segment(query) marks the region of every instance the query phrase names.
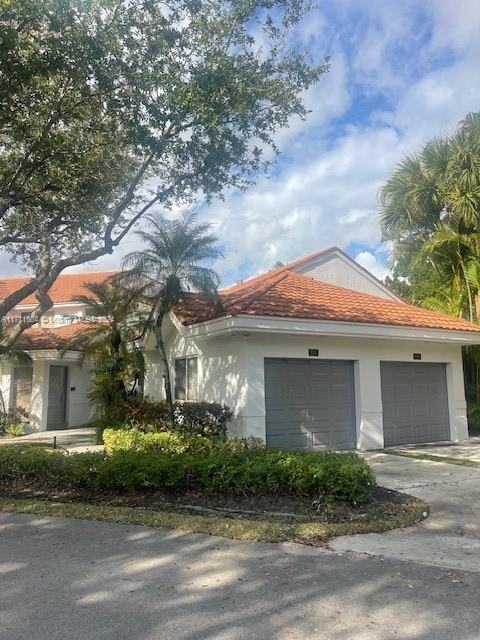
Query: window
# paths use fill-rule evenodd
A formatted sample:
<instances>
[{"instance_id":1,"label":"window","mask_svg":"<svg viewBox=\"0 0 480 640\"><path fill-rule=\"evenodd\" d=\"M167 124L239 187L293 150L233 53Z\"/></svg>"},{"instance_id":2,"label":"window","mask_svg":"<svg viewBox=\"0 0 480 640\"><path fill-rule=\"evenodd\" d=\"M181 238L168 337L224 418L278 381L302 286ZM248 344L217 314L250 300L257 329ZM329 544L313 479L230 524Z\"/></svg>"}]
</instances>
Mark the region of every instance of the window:
<instances>
[{"instance_id":1,"label":"window","mask_svg":"<svg viewBox=\"0 0 480 640\"><path fill-rule=\"evenodd\" d=\"M28 366L21 366L13 368L11 387L11 404L12 408L20 408L30 412L31 408L32 385L33 375L33 368Z\"/></svg>"},{"instance_id":2,"label":"window","mask_svg":"<svg viewBox=\"0 0 480 640\"><path fill-rule=\"evenodd\" d=\"M180 400L197 401L198 397L198 357L189 357L187 358L177 358L175 361L175 399Z\"/></svg>"}]
</instances>

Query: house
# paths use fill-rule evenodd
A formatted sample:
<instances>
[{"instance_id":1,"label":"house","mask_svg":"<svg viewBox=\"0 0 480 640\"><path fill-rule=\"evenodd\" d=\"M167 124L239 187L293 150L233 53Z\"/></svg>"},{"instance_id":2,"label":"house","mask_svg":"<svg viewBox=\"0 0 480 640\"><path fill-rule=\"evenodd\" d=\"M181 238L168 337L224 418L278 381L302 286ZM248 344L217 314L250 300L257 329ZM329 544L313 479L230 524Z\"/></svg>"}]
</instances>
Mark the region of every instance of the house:
<instances>
[{"instance_id":1,"label":"house","mask_svg":"<svg viewBox=\"0 0 480 640\"><path fill-rule=\"evenodd\" d=\"M174 392L176 400L202 400L227 404L235 414L229 429L232 435L261 437L269 446L314 449L375 449L397 444L464 439L468 437L461 346L480 343L480 327L467 321L406 304L380 281L335 246L220 291L217 302L198 293L187 294L176 306L163 326ZM28 351L33 364L25 368L4 360L1 365L0 386L5 406L23 406L30 411L34 430L81 426L89 421L93 409L87 397L92 367L79 361L79 353L63 350L71 337L84 329L88 309L73 300L84 292L85 281L103 281L116 272L62 274L50 291L55 306L41 324L24 331L18 346ZM144 345L146 362L145 393L156 400L164 397L163 369L153 334L149 334ZM29 314L35 305L35 299L26 298L13 315ZM13 277L0 283L5 293L17 289L22 280Z\"/></svg>"},{"instance_id":2,"label":"house","mask_svg":"<svg viewBox=\"0 0 480 640\"><path fill-rule=\"evenodd\" d=\"M77 333L85 330L88 326L85 321L88 313L86 306L74 301L78 296L90 294L84 287L85 282L101 282L117 273L113 271L61 274L50 290L50 296L54 304L52 309L42 317L39 324L28 328L21 336L15 347L27 352L31 359L31 364L20 364L5 360L0 361L0 390L3 403L6 409L10 407L23 407L30 415L30 430L58 429L85 425L90 420L93 408L87 396L90 385L91 363L79 361L80 353L71 351L62 352L68 343ZM26 322L36 306L35 296L28 296L4 319L15 321L20 319ZM0 284L0 298L18 289L30 279L26 277L3 278Z\"/></svg>"},{"instance_id":3,"label":"house","mask_svg":"<svg viewBox=\"0 0 480 640\"><path fill-rule=\"evenodd\" d=\"M264 439L269 446L313 449L375 449L397 444L466 439L468 434L461 349L462 345L480 344L480 327L463 320L407 304L338 248L332 247L221 291L217 305L196 292L188 295L177 305L164 327L175 397L180 400L201 400L225 403L235 411L230 433L240 436L255 436ZM145 392L154 398L163 397L162 367L153 336L149 336L145 348L147 364Z\"/></svg>"}]
</instances>

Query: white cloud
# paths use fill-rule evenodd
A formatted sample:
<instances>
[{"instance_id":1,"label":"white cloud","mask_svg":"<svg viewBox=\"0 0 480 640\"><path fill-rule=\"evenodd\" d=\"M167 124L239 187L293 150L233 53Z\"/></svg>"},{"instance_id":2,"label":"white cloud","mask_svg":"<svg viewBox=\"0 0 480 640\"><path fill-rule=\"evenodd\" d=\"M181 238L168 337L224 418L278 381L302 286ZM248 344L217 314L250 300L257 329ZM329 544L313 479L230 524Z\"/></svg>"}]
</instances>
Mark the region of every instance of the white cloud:
<instances>
[{"instance_id":1,"label":"white cloud","mask_svg":"<svg viewBox=\"0 0 480 640\"><path fill-rule=\"evenodd\" d=\"M375 255L368 251L362 251L357 254L354 258L358 263L379 279L382 280L388 275L390 274L390 270L383 264L379 262Z\"/></svg>"},{"instance_id":2,"label":"white cloud","mask_svg":"<svg viewBox=\"0 0 480 640\"><path fill-rule=\"evenodd\" d=\"M389 128L365 130L351 128L348 134L339 140L332 149L318 148L315 154L304 159L303 163L284 171L276 178L265 179L243 196L233 196L210 207L206 215L215 222L216 231L224 244L226 258L219 260L216 266L226 280L236 279L235 270L248 261L249 272L256 273L269 268L277 260L287 261L333 244L344 248L355 242L374 247L380 243L380 234L376 218L377 202L377 191L385 176L393 167L402 144L394 130Z\"/></svg>"}]
</instances>

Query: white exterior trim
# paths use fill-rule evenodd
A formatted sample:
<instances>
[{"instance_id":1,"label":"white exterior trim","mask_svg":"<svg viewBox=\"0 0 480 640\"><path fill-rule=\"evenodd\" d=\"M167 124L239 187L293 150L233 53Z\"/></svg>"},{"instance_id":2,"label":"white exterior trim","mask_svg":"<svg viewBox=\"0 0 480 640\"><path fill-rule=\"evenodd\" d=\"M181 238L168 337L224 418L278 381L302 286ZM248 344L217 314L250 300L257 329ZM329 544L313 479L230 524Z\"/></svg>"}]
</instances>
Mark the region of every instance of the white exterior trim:
<instances>
[{"instance_id":1,"label":"white exterior trim","mask_svg":"<svg viewBox=\"0 0 480 640\"><path fill-rule=\"evenodd\" d=\"M383 339L398 339L456 343L464 345L471 344L480 344L480 332L452 330L369 323L358 323L343 321L336 321L256 316L239 315L234 317L224 317L185 327L176 320L175 326L184 337L197 338L208 338L239 333L269 333L303 335L319 335L345 337L357 337Z\"/></svg>"}]
</instances>

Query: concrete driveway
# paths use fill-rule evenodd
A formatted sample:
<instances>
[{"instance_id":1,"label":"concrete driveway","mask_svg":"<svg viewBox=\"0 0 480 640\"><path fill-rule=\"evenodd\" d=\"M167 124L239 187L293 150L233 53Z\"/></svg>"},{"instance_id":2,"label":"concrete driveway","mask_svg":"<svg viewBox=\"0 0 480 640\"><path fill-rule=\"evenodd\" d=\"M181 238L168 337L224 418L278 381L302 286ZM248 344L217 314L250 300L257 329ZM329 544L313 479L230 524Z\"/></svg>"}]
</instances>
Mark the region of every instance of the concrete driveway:
<instances>
[{"instance_id":1,"label":"concrete driveway","mask_svg":"<svg viewBox=\"0 0 480 640\"><path fill-rule=\"evenodd\" d=\"M439 457L448 457L460 460L469 460L476 463L480 463L480 437L471 437L467 440L457 443L448 442L442 443L435 443L419 445L418 444L401 446L392 448L393 451L401 452L431 455Z\"/></svg>"},{"instance_id":2,"label":"concrete driveway","mask_svg":"<svg viewBox=\"0 0 480 640\"><path fill-rule=\"evenodd\" d=\"M431 506L431 516L418 526L386 533L344 537L336 540L331 545L334 550L342 552L350 551L412 561L440 567L480 572L480 469L378 453L363 454L375 470L378 483L389 488L405 492L426 500Z\"/></svg>"}]
</instances>

